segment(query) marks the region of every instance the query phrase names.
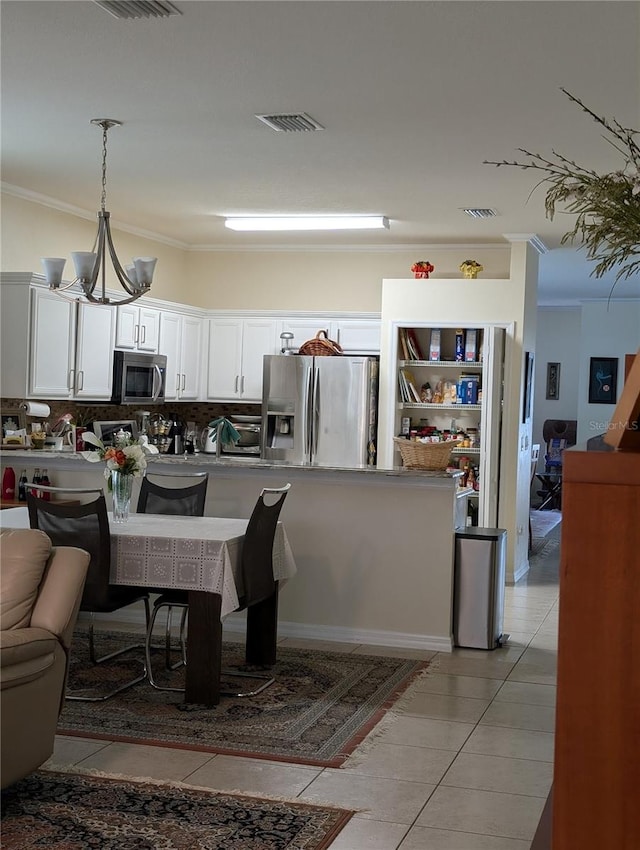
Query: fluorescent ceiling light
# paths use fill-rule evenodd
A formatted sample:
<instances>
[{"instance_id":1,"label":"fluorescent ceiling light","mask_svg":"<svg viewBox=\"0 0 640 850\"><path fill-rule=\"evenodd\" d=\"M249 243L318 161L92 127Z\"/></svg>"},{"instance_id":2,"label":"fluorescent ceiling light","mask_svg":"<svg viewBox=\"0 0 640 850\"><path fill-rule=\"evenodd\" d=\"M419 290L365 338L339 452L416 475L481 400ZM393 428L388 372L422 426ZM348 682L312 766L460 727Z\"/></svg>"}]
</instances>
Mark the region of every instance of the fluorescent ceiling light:
<instances>
[{"instance_id":1,"label":"fluorescent ceiling light","mask_svg":"<svg viewBox=\"0 0 640 850\"><path fill-rule=\"evenodd\" d=\"M352 230L389 228L388 218L381 216L358 215L326 216L303 216L272 216L252 217L246 216L225 218L225 226L233 230L242 231L270 231L319 230Z\"/></svg>"}]
</instances>

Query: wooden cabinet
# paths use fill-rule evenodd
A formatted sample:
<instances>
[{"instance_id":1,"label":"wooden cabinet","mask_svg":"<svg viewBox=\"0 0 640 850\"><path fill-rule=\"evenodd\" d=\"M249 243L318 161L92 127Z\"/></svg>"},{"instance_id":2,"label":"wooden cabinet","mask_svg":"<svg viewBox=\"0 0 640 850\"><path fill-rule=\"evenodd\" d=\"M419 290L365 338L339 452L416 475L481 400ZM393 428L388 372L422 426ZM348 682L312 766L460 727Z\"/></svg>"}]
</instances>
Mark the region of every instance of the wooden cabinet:
<instances>
[{"instance_id":1,"label":"wooden cabinet","mask_svg":"<svg viewBox=\"0 0 640 850\"><path fill-rule=\"evenodd\" d=\"M160 317L160 311L150 307L128 304L117 307L117 325L115 347L121 349L154 353L158 352Z\"/></svg>"},{"instance_id":2,"label":"wooden cabinet","mask_svg":"<svg viewBox=\"0 0 640 850\"><path fill-rule=\"evenodd\" d=\"M197 400L200 396L200 369L203 322L200 317L168 311L163 311L161 315L159 342L159 353L167 356L165 397L166 401L177 400Z\"/></svg>"},{"instance_id":3,"label":"wooden cabinet","mask_svg":"<svg viewBox=\"0 0 640 850\"><path fill-rule=\"evenodd\" d=\"M589 452L571 448L563 454L563 514L561 552L556 725L552 828L552 850L604 850L636 850L640 845L640 808L637 801L640 778L640 620L640 452Z\"/></svg>"},{"instance_id":4,"label":"wooden cabinet","mask_svg":"<svg viewBox=\"0 0 640 850\"><path fill-rule=\"evenodd\" d=\"M477 469L479 486L469 497L477 502L477 525L496 528L502 388L504 332L501 328L457 329L417 325L397 327L397 385L395 407L395 434L401 434L403 419L409 419L411 428L433 427L440 431L461 431L466 445L452 450L453 459L467 457L470 467ZM475 335L475 345L469 360L456 360L456 330L462 330L463 341ZM398 453L393 465L402 464ZM468 392L463 393L458 389L468 385Z\"/></svg>"},{"instance_id":5,"label":"wooden cabinet","mask_svg":"<svg viewBox=\"0 0 640 850\"><path fill-rule=\"evenodd\" d=\"M264 354L275 354L279 349L277 342L277 321L272 319L250 318L245 319L228 317L209 319L209 344L207 398L218 400L228 400L239 399L258 402L262 399L262 371Z\"/></svg>"}]
</instances>

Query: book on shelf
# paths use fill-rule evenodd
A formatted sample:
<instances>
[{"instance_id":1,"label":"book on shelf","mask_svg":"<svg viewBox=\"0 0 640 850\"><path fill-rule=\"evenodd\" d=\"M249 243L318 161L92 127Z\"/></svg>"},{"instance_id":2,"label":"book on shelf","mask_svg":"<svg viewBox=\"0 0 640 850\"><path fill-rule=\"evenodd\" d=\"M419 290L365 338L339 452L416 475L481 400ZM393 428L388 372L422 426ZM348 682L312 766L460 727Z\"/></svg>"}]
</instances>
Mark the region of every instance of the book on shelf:
<instances>
[{"instance_id":1,"label":"book on shelf","mask_svg":"<svg viewBox=\"0 0 640 850\"><path fill-rule=\"evenodd\" d=\"M415 379L412 373L406 369L401 369L400 374L406 388L407 398L404 400L411 402L416 402L420 403L421 401L420 395L416 386Z\"/></svg>"},{"instance_id":2,"label":"book on shelf","mask_svg":"<svg viewBox=\"0 0 640 850\"><path fill-rule=\"evenodd\" d=\"M414 329L412 328L407 328L407 342L411 355L411 359L422 361L423 359L423 354Z\"/></svg>"},{"instance_id":3,"label":"book on shelf","mask_svg":"<svg viewBox=\"0 0 640 850\"><path fill-rule=\"evenodd\" d=\"M399 328L399 338L402 357L405 361L410 359L406 330L405 328Z\"/></svg>"}]
</instances>

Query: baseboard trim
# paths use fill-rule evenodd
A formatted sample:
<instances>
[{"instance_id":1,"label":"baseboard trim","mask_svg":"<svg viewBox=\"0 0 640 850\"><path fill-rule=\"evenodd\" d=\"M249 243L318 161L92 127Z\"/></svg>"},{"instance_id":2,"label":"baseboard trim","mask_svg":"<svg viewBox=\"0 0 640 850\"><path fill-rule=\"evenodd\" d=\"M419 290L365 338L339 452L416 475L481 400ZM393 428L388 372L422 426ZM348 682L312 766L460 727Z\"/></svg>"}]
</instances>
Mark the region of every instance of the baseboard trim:
<instances>
[{"instance_id":1,"label":"baseboard trim","mask_svg":"<svg viewBox=\"0 0 640 850\"><path fill-rule=\"evenodd\" d=\"M278 621L278 637L283 638L293 638L395 648L426 650L451 653L453 649L453 638L436 635L421 635L380 630L355 629L343 627L335 627L284 621ZM112 615L95 614L95 622L110 622L139 628L144 626L144 613L142 608L132 606L127 609L123 609ZM223 633L236 635L245 631L245 615L231 615L223 623ZM86 621L90 619L90 615L81 612L78 621Z\"/></svg>"}]
</instances>

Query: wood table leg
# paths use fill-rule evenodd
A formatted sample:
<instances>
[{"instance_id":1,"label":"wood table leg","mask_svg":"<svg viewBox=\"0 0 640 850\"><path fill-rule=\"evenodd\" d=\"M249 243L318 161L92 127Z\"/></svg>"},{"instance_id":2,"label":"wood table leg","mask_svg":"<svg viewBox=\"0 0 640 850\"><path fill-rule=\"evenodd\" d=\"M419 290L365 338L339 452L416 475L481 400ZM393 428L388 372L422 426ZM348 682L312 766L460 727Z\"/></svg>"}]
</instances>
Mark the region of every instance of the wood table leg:
<instances>
[{"instance_id":1,"label":"wood table leg","mask_svg":"<svg viewBox=\"0 0 640 850\"><path fill-rule=\"evenodd\" d=\"M263 666L273 666L276 661L278 590L278 583L276 583L274 594L263 602L250 606L247 611L246 660L247 664Z\"/></svg>"},{"instance_id":2,"label":"wood table leg","mask_svg":"<svg viewBox=\"0 0 640 850\"><path fill-rule=\"evenodd\" d=\"M189 591L189 618L188 622L185 702L207 705L217 705L220 700L221 647L222 641L221 604L221 596L214 593L195 591Z\"/></svg>"}]
</instances>

